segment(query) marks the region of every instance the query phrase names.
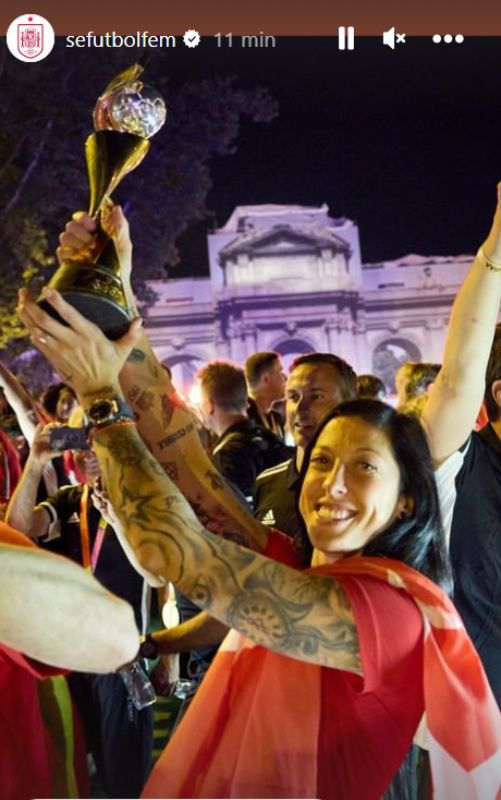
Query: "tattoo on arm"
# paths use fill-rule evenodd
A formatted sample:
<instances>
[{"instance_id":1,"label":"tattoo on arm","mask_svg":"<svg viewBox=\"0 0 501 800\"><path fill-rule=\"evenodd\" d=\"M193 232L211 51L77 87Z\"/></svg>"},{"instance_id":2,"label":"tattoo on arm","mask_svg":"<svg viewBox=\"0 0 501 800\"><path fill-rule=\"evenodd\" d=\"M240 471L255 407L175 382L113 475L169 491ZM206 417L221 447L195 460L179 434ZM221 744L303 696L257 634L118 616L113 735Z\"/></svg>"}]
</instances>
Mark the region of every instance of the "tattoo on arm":
<instances>
[{"instance_id":1,"label":"tattoo on arm","mask_svg":"<svg viewBox=\"0 0 501 800\"><path fill-rule=\"evenodd\" d=\"M145 390L141 389L138 385L134 384L127 389L126 395L129 402L135 405L138 410L144 413L154 409L157 397L159 398L161 422L163 428L168 429L171 423L174 411L183 404L177 399L175 394L157 393L149 389Z\"/></svg>"},{"instance_id":2,"label":"tattoo on arm","mask_svg":"<svg viewBox=\"0 0 501 800\"><path fill-rule=\"evenodd\" d=\"M198 423L173 388L168 375L156 357L145 333L134 348L144 355L135 353L120 374L120 383L127 399L134 409L141 437L152 445L150 449L160 463L176 463L176 472L169 473L193 506L197 503L211 520L210 530L217 528L219 534L245 543L253 549L260 551L265 547L268 536L267 528L252 517L244 508L229 486L224 485L220 490L205 473L212 466L198 435ZM145 390L154 393L154 403L145 410L138 402Z\"/></svg>"},{"instance_id":3,"label":"tattoo on arm","mask_svg":"<svg viewBox=\"0 0 501 800\"><path fill-rule=\"evenodd\" d=\"M141 350L134 347L127 358L127 361L132 362L143 362L146 358L146 354Z\"/></svg>"},{"instance_id":4,"label":"tattoo on arm","mask_svg":"<svg viewBox=\"0 0 501 800\"><path fill-rule=\"evenodd\" d=\"M155 398L155 394L151 391L146 391L140 392L140 395L136 397L135 401L140 411L145 412L152 408L154 404Z\"/></svg>"},{"instance_id":5,"label":"tattoo on arm","mask_svg":"<svg viewBox=\"0 0 501 800\"><path fill-rule=\"evenodd\" d=\"M185 426L176 431L172 434L157 442L157 446L159 450L167 449L168 447L186 436L194 430L195 426L192 421Z\"/></svg>"},{"instance_id":6,"label":"tattoo on arm","mask_svg":"<svg viewBox=\"0 0 501 800\"><path fill-rule=\"evenodd\" d=\"M179 478L178 470L177 466L175 462L160 462L160 466L163 468L165 472L172 481L177 482Z\"/></svg>"},{"instance_id":7,"label":"tattoo on arm","mask_svg":"<svg viewBox=\"0 0 501 800\"><path fill-rule=\"evenodd\" d=\"M151 408L135 412L142 438L151 452L155 454L169 478L179 485L199 518L208 529L218 535L240 544L249 546L253 549L262 549L265 542L266 534L263 527L262 539L257 539L254 526L259 525L241 507L240 501L236 501L231 491L214 468L208 470L209 460L204 453L202 460L196 461L197 467L187 466L185 459L180 466L175 460L177 453L162 453L196 431L196 424L184 409L184 405L174 392L170 394L154 392L155 398ZM150 433L154 435L165 426L169 427L174 411L178 408L182 409L186 423L163 438L150 441ZM136 410L150 404L143 402L145 394L138 384L132 384L127 390L127 398ZM223 505L229 501L230 505L226 509ZM163 422L158 418L159 409ZM155 419L153 431L152 417ZM148 390L147 397L151 394Z\"/></svg>"},{"instance_id":8,"label":"tattoo on arm","mask_svg":"<svg viewBox=\"0 0 501 800\"><path fill-rule=\"evenodd\" d=\"M130 403L135 403L140 396L142 391L139 386L135 385L132 385L127 391L127 399L128 399Z\"/></svg>"},{"instance_id":9,"label":"tattoo on arm","mask_svg":"<svg viewBox=\"0 0 501 800\"><path fill-rule=\"evenodd\" d=\"M215 470L206 470L205 475L210 481L212 489L216 491L221 491L224 487L224 481L221 475Z\"/></svg>"},{"instance_id":10,"label":"tattoo on arm","mask_svg":"<svg viewBox=\"0 0 501 800\"><path fill-rule=\"evenodd\" d=\"M168 395L164 393L160 396L161 403L162 423L165 428L168 428L171 422L174 411L175 411L176 405L173 398Z\"/></svg>"},{"instance_id":11,"label":"tattoo on arm","mask_svg":"<svg viewBox=\"0 0 501 800\"><path fill-rule=\"evenodd\" d=\"M327 666L361 673L358 639L353 613L340 584L329 577L298 572L213 535L202 527L185 499L179 494L158 463L151 456L134 430L106 428L96 435L95 442L112 502L144 567L154 574L175 582L186 595L221 621L235 628L255 642L293 657Z\"/></svg>"},{"instance_id":12,"label":"tattoo on arm","mask_svg":"<svg viewBox=\"0 0 501 800\"><path fill-rule=\"evenodd\" d=\"M341 586L329 577L306 575L225 542L217 541L215 550L211 548L212 541L206 540L207 550L213 555L209 562L205 552L201 558L196 550L186 548L183 579L186 575L183 591L202 607L255 642L288 655L323 665L361 673L357 633L354 619ZM188 574L193 567L194 575Z\"/></svg>"},{"instance_id":13,"label":"tattoo on arm","mask_svg":"<svg viewBox=\"0 0 501 800\"><path fill-rule=\"evenodd\" d=\"M158 378L160 372L156 362L153 358L148 358L147 361L147 365L151 375L154 379Z\"/></svg>"},{"instance_id":14,"label":"tattoo on arm","mask_svg":"<svg viewBox=\"0 0 501 800\"><path fill-rule=\"evenodd\" d=\"M139 348L133 348L131 352L127 358L127 362L134 364L145 364L150 374L153 378L157 378L159 374L159 368L158 370L156 359L153 353L147 353L143 350Z\"/></svg>"}]
</instances>

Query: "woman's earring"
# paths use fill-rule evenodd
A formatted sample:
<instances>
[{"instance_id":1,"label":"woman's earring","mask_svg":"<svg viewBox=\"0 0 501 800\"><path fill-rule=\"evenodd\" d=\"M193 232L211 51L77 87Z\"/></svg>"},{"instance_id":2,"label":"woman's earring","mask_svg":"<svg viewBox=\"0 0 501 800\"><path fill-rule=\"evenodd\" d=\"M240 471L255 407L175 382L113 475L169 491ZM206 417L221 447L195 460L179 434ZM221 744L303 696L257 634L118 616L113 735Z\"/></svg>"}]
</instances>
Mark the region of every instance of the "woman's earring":
<instances>
[{"instance_id":1,"label":"woman's earring","mask_svg":"<svg viewBox=\"0 0 501 800\"><path fill-rule=\"evenodd\" d=\"M413 498L407 495L400 498L399 502L400 508L397 514L397 518L400 520L408 519L413 513L414 509L414 502Z\"/></svg>"}]
</instances>

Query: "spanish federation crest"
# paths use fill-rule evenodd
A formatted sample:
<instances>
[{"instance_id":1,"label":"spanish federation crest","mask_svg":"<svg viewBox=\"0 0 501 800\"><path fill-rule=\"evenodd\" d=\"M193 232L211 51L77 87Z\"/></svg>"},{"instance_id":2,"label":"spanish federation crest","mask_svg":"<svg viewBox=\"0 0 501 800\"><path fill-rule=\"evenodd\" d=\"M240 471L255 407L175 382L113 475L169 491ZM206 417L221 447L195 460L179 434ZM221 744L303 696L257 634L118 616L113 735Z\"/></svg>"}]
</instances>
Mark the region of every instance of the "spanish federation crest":
<instances>
[{"instance_id":1,"label":"spanish federation crest","mask_svg":"<svg viewBox=\"0 0 501 800\"><path fill-rule=\"evenodd\" d=\"M37 57L43 51L44 43L44 27L42 23L28 23L24 24L18 24L17 47L19 52L28 59Z\"/></svg>"}]
</instances>

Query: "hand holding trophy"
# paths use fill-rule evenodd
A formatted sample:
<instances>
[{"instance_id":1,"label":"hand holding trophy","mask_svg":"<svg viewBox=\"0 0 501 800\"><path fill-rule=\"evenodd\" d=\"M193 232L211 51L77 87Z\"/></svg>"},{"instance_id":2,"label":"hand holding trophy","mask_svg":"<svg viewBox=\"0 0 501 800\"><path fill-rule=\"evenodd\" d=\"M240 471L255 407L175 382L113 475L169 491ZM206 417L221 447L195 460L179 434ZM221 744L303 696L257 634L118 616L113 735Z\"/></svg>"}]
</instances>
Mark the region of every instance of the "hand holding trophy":
<instances>
[{"instance_id":1,"label":"hand holding trophy","mask_svg":"<svg viewBox=\"0 0 501 800\"><path fill-rule=\"evenodd\" d=\"M138 79L144 69L138 64L134 64L111 81L97 101L93 115L95 131L87 139L85 147L90 191L89 214L95 218L98 225L102 207L125 175L137 167L149 150L149 139L165 124L166 106L160 95ZM63 262L49 282L49 287L58 290L66 300L88 319L95 323L111 339L117 339L125 333L131 320L120 276L120 268L113 242L103 231L99 229L97 246L91 259ZM41 297L38 302L49 313L55 316L54 309Z\"/></svg>"}]
</instances>

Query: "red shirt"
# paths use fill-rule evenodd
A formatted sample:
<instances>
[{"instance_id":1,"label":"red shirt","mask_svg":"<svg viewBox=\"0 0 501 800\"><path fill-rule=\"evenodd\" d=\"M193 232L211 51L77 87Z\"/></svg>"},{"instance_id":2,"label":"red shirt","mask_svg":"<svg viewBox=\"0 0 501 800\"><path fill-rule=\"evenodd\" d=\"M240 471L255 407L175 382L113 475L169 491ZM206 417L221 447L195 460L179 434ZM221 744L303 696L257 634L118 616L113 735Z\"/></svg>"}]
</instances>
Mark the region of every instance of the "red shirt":
<instances>
[{"instance_id":1,"label":"red shirt","mask_svg":"<svg viewBox=\"0 0 501 800\"><path fill-rule=\"evenodd\" d=\"M22 470L18 454L8 435L0 429L0 502L7 502L11 497L20 477Z\"/></svg>"},{"instance_id":2,"label":"red shirt","mask_svg":"<svg viewBox=\"0 0 501 800\"><path fill-rule=\"evenodd\" d=\"M50 770L50 746L40 711L36 678L45 678L62 673L59 669L29 659L5 646L0 645L0 799L5 800L27 800L33 798L52 798L52 788ZM0 522L0 543L26 547L36 547L27 537Z\"/></svg>"}]
</instances>

